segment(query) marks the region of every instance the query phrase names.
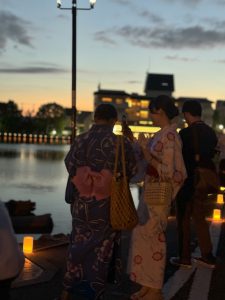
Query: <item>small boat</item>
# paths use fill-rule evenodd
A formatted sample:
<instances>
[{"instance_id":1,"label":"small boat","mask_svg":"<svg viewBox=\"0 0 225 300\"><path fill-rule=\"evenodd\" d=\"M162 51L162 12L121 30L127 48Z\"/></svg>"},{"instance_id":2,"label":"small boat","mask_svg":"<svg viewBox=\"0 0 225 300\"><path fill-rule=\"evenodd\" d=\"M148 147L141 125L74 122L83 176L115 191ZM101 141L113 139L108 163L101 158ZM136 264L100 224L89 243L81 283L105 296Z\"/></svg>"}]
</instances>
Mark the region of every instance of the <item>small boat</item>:
<instances>
[{"instance_id":1,"label":"small boat","mask_svg":"<svg viewBox=\"0 0 225 300\"><path fill-rule=\"evenodd\" d=\"M19 234L30 233L38 233L36 234L43 233L51 233L53 228L53 222L51 216L51 214L44 214L42 215L38 215L18 216L11 216L11 219L12 223L15 233Z\"/></svg>"},{"instance_id":2,"label":"small boat","mask_svg":"<svg viewBox=\"0 0 225 300\"><path fill-rule=\"evenodd\" d=\"M8 200L10 201L4 203L9 213L15 233L19 234L30 233L35 233L39 234L44 233L51 233L53 228L53 221L51 215L49 213L41 215L35 215L33 212L34 209L35 211L36 203L31 201L32 200Z\"/></svg>"}]
</instances>

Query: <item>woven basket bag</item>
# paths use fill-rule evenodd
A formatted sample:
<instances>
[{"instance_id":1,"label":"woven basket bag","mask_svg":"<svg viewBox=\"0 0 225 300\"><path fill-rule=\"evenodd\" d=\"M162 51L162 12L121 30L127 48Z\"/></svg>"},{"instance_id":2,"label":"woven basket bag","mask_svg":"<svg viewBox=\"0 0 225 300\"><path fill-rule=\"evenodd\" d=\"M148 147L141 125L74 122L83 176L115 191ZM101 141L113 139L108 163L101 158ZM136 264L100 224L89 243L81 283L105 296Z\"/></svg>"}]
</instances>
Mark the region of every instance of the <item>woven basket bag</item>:
<instances>
[{"instance_id":1,"label":"woven basket bag","mask_svg":"<svg viewBox=\"0 0 225 300\"><path fill-rule=\"evenodd\" d=\"M114 171L112 181L111 189L110 216L110 220L112 228L116 230L127 230L132 229L136 226L138 222L138 218L129 186L128 180L126 175L125 156L124 144L124 140L123 136L118 136L117 139L115 160ZM122 168L123 176L117 177L119 150L121 145L121 156Z\"/></svg>"},{"instance_id":2,"label":"woven basket bag","mask_svg":"<svg viewBox=\"0 0 225 300\"><path fill-rule=\"evenodd\" d=\"M173 191L172 185L170 182L156 181L148 181L150 182L145 182L144 191L144 201L149 205L170 205L172 199L172 195Z\"/></svg>"}]
</instances>

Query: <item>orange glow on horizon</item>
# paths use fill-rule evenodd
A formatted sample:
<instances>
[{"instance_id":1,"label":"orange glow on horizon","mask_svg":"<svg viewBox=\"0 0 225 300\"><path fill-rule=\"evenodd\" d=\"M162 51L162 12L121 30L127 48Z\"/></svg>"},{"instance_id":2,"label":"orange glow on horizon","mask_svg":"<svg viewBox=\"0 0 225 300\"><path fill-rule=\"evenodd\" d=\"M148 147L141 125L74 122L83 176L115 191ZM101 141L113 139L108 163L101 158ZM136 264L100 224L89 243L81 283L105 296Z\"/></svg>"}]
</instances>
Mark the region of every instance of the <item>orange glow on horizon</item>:
<instances>
[{"instance_id":1,"label":"orange glow on horizon","mask_svg":"<svg viewBox=\"0 0 225 300\"><path fill-rule=\"evenodd\" d=\"M53 95L46 93L46 95L45 96L41 95L44 93L35 93L35 95L30 96L30 94L26 93L21 94L16 96L12 94L10 97L4 97L4 101L2 96L1 102L7 102L10 100L14 101L18 106L19 109L22 110L22 114L25 115L32 114L30 115L35 115L41 105L54 102L64 107L65 108L70 108L72 107L71 102L71 97L70 93L65 93L61 92L63 93L58 93L57 95ZM86 94L81 94L77 95L77 108L78 110L87 111L93 111L93 96L88 93L84 93Z\"/></svg>"}]
</instances>

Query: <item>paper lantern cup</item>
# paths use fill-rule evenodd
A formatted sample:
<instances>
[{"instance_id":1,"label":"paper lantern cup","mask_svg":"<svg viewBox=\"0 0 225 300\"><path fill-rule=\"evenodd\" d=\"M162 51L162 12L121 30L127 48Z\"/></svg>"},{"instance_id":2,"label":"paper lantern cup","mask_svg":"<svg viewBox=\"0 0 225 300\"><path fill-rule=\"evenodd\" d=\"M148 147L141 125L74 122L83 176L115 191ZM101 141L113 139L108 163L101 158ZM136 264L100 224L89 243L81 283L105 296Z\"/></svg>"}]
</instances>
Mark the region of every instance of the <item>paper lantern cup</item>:
<instances>
[{"instance_id":1,"label":"paper lantern cup","mask_svg":"<svg viewBox=\"0 0 225 300\"><path fill-rule=\"evenodd\" d=\"M30 255L33 251L33 237L29 236L25 236L23 239L23 252L29 254L30 252Z\"/></svg>"}]
</instances>

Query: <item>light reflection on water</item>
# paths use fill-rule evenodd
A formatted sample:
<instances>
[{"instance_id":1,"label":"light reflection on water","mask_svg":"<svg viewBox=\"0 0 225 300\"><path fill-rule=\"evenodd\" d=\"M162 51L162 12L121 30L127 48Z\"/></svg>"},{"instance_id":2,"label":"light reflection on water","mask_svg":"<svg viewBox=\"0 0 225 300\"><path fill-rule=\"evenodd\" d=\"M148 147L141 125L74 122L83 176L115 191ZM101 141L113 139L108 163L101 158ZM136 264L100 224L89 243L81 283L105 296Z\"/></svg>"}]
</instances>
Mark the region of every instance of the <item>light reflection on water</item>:
<instances>
[{"instance_id":1,"label":"light reflection on water","mask_svg":"<svg viewBox=\"0 0 225 300\"><path fill-rule=\"evenodd\" d=\"M69 145L49 145L27 144L0 144L0 197L2 201L7 201L11 199L18 200L30 200L36 203L36 207L35 214L51 213L53 218L54 226L53 233L69 233L71 229L71 222L69 206L64 200L65 189L67 178L67 173L64 164L64 159L69 149ZM133 187L132 192L135 199L137 199L137 190Z\"/></svg>"}]
</instances>

